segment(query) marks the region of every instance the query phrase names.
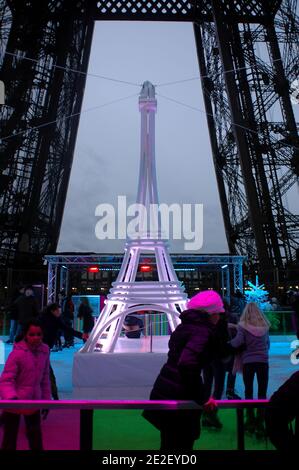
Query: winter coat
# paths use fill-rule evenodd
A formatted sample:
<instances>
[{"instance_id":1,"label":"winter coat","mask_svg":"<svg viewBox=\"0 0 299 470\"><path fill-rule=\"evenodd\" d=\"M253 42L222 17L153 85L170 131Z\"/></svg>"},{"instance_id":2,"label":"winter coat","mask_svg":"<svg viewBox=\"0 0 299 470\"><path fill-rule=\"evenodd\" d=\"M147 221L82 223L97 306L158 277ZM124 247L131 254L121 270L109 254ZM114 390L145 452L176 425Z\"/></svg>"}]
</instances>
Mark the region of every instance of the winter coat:
<instances>
[{"instance_id":1,"label":"winter coat","mask_svg":"<svg viewBox=\"0 0 299 470\"><path fill-rule=\"evenodd\" d=\"M268 435L271 441L275 446L277 450L284 452L297 452L299 443L299 371L297 371L271 396L269 403L266 409L265 418L266 426ZM290 428L290 424L295 418L295 426Z\"/></svg>"},{"instance_id":2,"label":"winter coat","mask_svg":"<svg viewBox=\"0 0 299 470\"><path fill-rule=\"evenodd\" d=\"M294 326L298 340L299 338L299 295L296 295L292 304L293 316L292 314Z\"/></svg>"},{"instance_id":3,"label":"winter coat","mask_svg":"<svg viewBox=\"0 0 299 470\"><path fill-rule=\"evenodd\" d=\"M241 295L234 295L231 300L231 313L232 313L239 316L241 315L246 305L246 302L243 296Z\"/></svg>"},{"instance_id":4,"label":"winter coat","mask_svg":"<svg viewBox=\"0 0 299 470\"><path fill-rule=\"evenodd\" d=\"M237 333L235 337L230 341L231 346L235 348L239 348L244 345L244 349L241 353L241 359L243 364L257 362L268 363L269 359L269 350L270 346L269 333L269 326L254 326L243 323L245 322L240 322L238 326Z\"/></svg>"},{"instance_id":5,"label":"winter coat","mask_svg":"<svg viewBox=\"0 0 299 470\"><path fill-rule=\"evenodd\" d=\"M299 371L297 371L286 381L281 386L271 397L269 401L269 407L278 409L281 414L289 421L292 421L296 416L299 421Z\"/></svg>"},{"instance_id":6,"label":"winter coat","mask_svg":"<svg viewBox=\"0 0 299 470\"><path fill-rule=\"evenodd\" d=\"M10 305L7 306L6 309L9 314L10 321L11 320L18 320L18 305L16 301L22 297L24 297L25 296L18 291L12 297Z\"/></svg>"},{"instance_id":7,"label":"winter coat","mask_svg":"<svg viewBox=\"0 0 299 470\"><path fill-rule=\"evenodd\" d=\"M183 312L180 316L182 322L171 335L169 343L168 361L163 366L154 384L150 397L151 400L192 400L203 406L209 397L206 395L201 376L202 368L217 357L217 343L214 336L215 328L208 318L208 314L191 309ZM185 410L171 411L145 410L142 415L160 430L171 427L184 426L187 432L195 439L199 436L200 428L200 410Z\"/></svg>"},{"instance_id":8,"label":"winter coat","mask_svg":"<svg viewBox=\"0 0 299 470\"><path fill-rule=\"evenodd\" d=\"M77 317L79 318L83 318L83 329L84 333L89 333L92 331L94 324L94 320L92 314L92 309L87 305L81 303L79 307L79 309Z\"/></svg>"},{"instance_id":9,"label":"winter coat","mask_svg":"<svg viewBox=\"0 0 299 470\"><path fill-rule=\"evenodd\" d=\"M62 315L65 319L69 320L73 320L74 318L74 304L72 300L70 298L66 297L67 298L63 299L62 310Z\"/></svg>"},{"instance_id":10,"label":"winter coat","mask_svg":"<svg viewBox=\"0 0 299 470\"><path fill-rule=\"evenodd\" d=\"M52 349L57 339L58 332L61 330L65 332L70 332L74 336L82 339L82 333L74 330L73 328L67 326L63 321L61 317L57 317L51 313L44 312L40 317L43 333L43 342L48 345L50 349Z\"/></svg>"},{"instance_id":11,"label":"winter coat","mask_svg":"<svg viewBox=\"0 0 299 470\"><path fill-rule=\"evenodd\" d=\"M17 310L16 311L17 318L20 324L22 325L26 324L27 321L33 318L36 318L39 314L39 310L37 301L35 297L31 296L28 297L24 295L22 295L13 303L13 307Z\"/></svg>"},{"instance_id":12,"label":"winter coat","mask_svg":"<svg viewBox=\"0 0 299 470\"><path fill-rule=\"evenodd\" d=\"M49 376L49 347L43 343L35 350L33 351L24 340L16 343L5 364L4 369L0 378L0 397L4 400L11 400L15 399L22 400L51 400L51 392ZM35 411L31 410L27 410L23 413L29 414ZM20 414L21 410L9 410Z\"/></svg>"}]
</instances>

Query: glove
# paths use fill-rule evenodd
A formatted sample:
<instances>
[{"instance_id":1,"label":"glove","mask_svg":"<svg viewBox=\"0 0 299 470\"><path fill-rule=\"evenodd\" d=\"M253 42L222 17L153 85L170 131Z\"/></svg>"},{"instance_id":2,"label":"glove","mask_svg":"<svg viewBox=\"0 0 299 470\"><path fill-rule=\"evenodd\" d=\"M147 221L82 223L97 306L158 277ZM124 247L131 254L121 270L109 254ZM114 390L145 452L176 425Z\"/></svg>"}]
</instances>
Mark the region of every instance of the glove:
<instances>
[{"instance_id":1,"label":"glove","mask_svg":"<svg viewBox=\"0 0 299 470\"><path fill-rule=\"evenodd\" d=\"M87 333L83 333L82 335L82 339L85 341L87 341L88 337L89 339L89 334Z\"/></svg>"},{"instance_id":2,"label":"glove","mask_svg":"<svg viewBox=\"0 0 299 470\"><path fill-rule=\"evenodd\" d=\"M46 420L50 410L48 409L42 409L41 411L41 415L43 420Z\"/></svg>"},{"instance_id":3,"label":"glove","mask_svg":"<svg viewBox=\"0 0 299 470\"><path fill-rule=\"evenodd\" d=\"M213 411L217 409L217 405L214 399L215 398L210 397L208 401L204 404L204 410L208 412L211 411Z\"/></svg>"}]
</instances>

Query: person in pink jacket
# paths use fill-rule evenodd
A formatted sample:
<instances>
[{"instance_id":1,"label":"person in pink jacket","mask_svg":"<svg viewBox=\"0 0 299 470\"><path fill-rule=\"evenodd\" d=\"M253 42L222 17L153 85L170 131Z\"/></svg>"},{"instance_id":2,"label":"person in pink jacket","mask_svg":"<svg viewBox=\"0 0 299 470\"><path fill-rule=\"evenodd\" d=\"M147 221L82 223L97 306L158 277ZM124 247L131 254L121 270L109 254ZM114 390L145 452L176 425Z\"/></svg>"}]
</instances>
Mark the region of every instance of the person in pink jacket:
<instances>
[{"instance_id":1,"label":"person in pink jacket","mask_svg":"<svg viewBox=\"0 0 299 470\"><path fill-rule=\"evenodd\" d=\"M40 323L36 320L30 320L24 328L21 341L15 343L13 350L8 357L4 369L0 378L0 397L4 400L51 400L51 392L49 376L49 347L42 342L42 331ZM32 410L10 410L3 413L4 434L2 444L2 450L16 450L18 432L21 414L25 415L24 416L29 444L31 450L43 450L40 411Z\"/></svg>"}]
</instances>

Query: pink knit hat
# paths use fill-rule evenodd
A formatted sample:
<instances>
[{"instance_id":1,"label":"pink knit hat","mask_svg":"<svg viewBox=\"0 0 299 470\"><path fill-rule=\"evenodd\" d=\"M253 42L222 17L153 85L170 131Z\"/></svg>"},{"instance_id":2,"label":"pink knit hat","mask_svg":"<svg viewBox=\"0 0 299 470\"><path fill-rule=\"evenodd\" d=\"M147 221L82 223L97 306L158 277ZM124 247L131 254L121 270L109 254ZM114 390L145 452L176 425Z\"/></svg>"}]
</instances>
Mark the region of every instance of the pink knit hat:
<instances>
[{"instance_id":1,"label":"pink knit hat","mask_svg":"<svg viewBox=\"0 0 299 470\"><path fill-rule=\"evenodd\" d=\"M221 313L225 312L222 299L218 293L212 290L207 290L199 293L194 296L188 301L187 306L190 309L195 309L199 310L204 311L210 314Z\"/></svg>"}]
</instances>

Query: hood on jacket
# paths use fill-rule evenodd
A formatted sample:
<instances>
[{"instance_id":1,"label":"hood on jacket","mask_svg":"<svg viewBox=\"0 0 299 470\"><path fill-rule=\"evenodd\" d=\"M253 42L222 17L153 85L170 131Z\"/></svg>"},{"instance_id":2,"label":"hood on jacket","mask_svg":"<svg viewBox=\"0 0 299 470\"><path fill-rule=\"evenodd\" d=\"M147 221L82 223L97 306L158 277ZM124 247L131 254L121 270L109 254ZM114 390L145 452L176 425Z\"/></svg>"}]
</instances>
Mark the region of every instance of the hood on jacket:
<instances>
[{"instance_id":1,"label":"hood on jacket","mask_svg":"<svg viewBox=\"0 0 299 470\"><path fill-rule=\"evenodd\" d=\"M25 340L22 340L14 344L14 348L12 349L16 350L31 351L33 350L30 348ZM36 348L36 351L49 354L48 353L49 351L49 347L46 344L42 343Z\"/></svg>"},{"instance_id":2,"label":"hood on jacket","mask_svg":"<svg viewBox=\"0 0 299 470\"><path fill-rule=\"evenodd\" d=\"M239 324L241 327L253 335L257 337L260 337L264 335L269 332L269 327L265 325L266 326L255 326L247 324L242 321L240 321Z\"/></svg>"},{"instance_id":3,"label":"hood on jacket","mask_svg":"<svg viewBox=\"0 0 299 470\"><path fill-rule=\"evenodd\" d=\"M209 316L210 316L207 312L198 310L196 309L187 309L181 313L179 318L181 319L182 323L202 323L207 324L213 327L213 325L209 320Z\"/></svg>"}]
</instances>

